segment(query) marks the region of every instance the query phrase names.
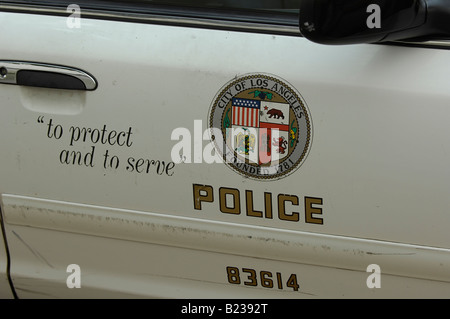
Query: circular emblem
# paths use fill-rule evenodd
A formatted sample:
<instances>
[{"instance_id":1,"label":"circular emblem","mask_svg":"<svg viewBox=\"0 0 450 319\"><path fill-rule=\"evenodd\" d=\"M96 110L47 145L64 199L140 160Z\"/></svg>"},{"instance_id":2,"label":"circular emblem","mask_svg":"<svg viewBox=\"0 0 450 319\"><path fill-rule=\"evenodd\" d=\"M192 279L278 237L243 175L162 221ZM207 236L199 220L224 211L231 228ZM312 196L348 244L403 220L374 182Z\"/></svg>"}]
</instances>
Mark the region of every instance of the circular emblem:
<instances>
[{"instance_id":1,"label":"circular emblem","mask_svg":"<svg viewBox=\"0 0 450 319\"><path fill-rule=\"evenodd\" d=\"M301 96L293 87L286 82L272 75L262 74L248 74L236 78L225 85L213 100L210 110L209 119L209 128L216 147L226 164L237 172L247 177L265 180L279 179L292 173L302 164L308 153L312 139L312 128L310 115L306 105Z\"/></svg>"}]
</instances>

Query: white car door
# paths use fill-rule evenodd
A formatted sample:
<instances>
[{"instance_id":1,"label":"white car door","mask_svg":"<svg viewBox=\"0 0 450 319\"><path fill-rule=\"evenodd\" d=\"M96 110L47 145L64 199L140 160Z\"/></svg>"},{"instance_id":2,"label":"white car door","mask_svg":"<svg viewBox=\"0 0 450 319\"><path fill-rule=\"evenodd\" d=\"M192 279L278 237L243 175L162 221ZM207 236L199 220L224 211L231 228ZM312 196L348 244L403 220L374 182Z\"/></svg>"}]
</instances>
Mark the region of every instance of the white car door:
<instances>
[{"instance_id":1,"label":"white car door","mask_svg":"<svg viewBox=\"0 0 450 319\"><path fill-rule=\"evenodd\" d=\"M444 42L401 45L391 43L330 46L313 43L299 34L295 5L281 6L281 0L250 10L252 2L220 2L224 7L211 6L212 1L191 2L192 7L169 1L126 3L108 1L78 2L77 6L65 1L0 1L1 41L9 45L0 47L0 151L0 189L2 218L11 266L6 268L6 252L1 254L2 286L8 276L14 296L21 298L107 298L132 297L193 298L343 298L450 297L450 197L450 105L450 47Z\"/></svg>"}]
</instances>

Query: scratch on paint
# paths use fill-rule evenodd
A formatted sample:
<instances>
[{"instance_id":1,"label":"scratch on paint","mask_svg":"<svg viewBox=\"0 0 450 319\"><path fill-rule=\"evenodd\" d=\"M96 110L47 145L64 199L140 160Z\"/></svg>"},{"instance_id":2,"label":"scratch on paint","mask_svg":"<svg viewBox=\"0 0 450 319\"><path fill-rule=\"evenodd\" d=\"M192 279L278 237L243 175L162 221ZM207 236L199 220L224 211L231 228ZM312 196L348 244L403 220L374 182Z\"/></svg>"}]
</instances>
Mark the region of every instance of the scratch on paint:
<instances>
[{"instance_id":1,"label":"scratch on paint","mask_svg":"<svg viewBox=\"0 0 450 319\"><path fill-rule=\"evenodd\" d=\"M157 278L172 279L188 281L197 282L195 283L201 282L199 283L213 284L215 285L219 284L223 286L228 286L228 284L222 283L216 281L208 280L203 280L194 278L190 278L179 276L170 275L156 274L151 274L141 273L139 275ZM298 291L297 293L311 296L318 296L315 294L311 293L302 291ZM278 290L274 290L271 292L282 293L286 293L286 291ZM248 286L246 288L244 285L244 288L254 289Z\"/></svg>"},{"instance_id":2,"label":"scratch on paint","mask_svg":"<svg viewBox=\"0 0 450 319\"><path fill-rule=\"evenodd\" d=\"M40 253L36 251L29 245L14 231L11 232L33 253L33 255L42 261L49 266L49 267L54 268Z\"/></svg>"},{"instance_id":3,"label":"scratch on paint","mask_svg":"<svg viewBox=\"0 0 450 319\"><path fill-rule=\"evenodd\" d=\"M414 255L417 253L378 253L370 252L366 252L367 255Z\"/></svg>"}]
</instances>

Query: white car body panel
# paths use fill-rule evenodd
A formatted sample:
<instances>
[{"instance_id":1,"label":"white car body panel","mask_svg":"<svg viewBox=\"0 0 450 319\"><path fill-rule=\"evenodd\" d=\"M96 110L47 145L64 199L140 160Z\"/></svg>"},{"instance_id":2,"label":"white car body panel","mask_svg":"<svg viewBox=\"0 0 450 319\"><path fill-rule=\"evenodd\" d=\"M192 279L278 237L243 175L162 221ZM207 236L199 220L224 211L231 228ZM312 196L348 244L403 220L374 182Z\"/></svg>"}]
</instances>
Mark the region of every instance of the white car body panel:
<instances>
[{"instance_id":1,"label":"white car body panel","mask_svg":"<svg viewBox=\"0 0 450 319\"><path fill-rule=\"evenodd\" d=\"M297 37L85 19L79 28L67 28L65 17L9 13L1 12L0 23L9 27L0 37L8 45L0 50L0 59L48 63L75 67L93 74L99 84L96 91L79 92L1 85L2 115L1 119L0 190L5 227L11 259L11 275L17 295L22 298L49 297L133 297L194 298L413 297L449 298L450 294L450 213L450 131L449 50L382 45L322 46ZM128 157L171 161L171 150L178 141L171 140L172 130L183 126L199 137L206 129L211 103L224 84L236 77L248 73L272 74L286 81L302 95L310 112L314 136L308 156L297 172L279 180L263 182L242 177L222 163L179 163L166 174L129 172L126 168ZM274 217L270 219L241 215L220 213L218 201L220 186L240 190L241 207L246 208L244 192L252 189L256 209L263 209L263 192L270 192L274 200ZM245 286L228 282L226 267L249 268L284 275L297 274L300 290ZM131 132L130 147L84 142L70 143L70 127L101 129L105 125L108 130ZM275 197L279 194L291 194L300 197L300 206L290 205L285 209L300 213L300 222L290 222L277 218ZM305 223L303 201L304 195L323 199L321 210L322 225ZM92 166L62 164L59 157L62 150L90 152L94 149ZM213 203L202 202L202 210L194 210L193 184L211 185L216 199ZM68 289L66 267L77 263L81 269L81 289ZM382 282L381 289L370 289L366 284L370 264L380 265ZM103 156L107 150L120 160L118 168L103 168ZM51 134L58 124L63 130L59 140ZM195 120L202 120L202 127L195 126ZM202 149L211 141L204 139Z\"/></svg>"},{"instance_id":2,"label":"white car body panel","mask_svg":"<svg viewBox=\"0 0 450 319\"><path fill-rule=\"evenodd\" d=\"M1 227L0 229L0 239L1 237L0 244L0 299L9 299L13 298L13 296L8 279L7 272L8 266L7 262L8 258L7 256L6 245L4 245L3 231Z\"/></svg>"}]
</instances>

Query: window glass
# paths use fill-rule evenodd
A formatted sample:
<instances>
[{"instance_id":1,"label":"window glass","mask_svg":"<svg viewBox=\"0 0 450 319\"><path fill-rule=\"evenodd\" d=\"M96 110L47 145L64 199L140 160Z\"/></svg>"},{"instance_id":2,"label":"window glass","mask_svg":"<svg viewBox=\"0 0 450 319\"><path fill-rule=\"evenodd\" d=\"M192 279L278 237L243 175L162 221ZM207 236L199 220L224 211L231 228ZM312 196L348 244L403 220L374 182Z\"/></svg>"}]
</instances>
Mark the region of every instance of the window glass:
<instances>
[{"instance_id":1,"label":"window glass","mask_svg":"<svg viewBox=\"0 0 450 319\"><path fill-rule=\"evenodd\" d=\"M165 7L180 8L222 9L246 12L259 12L263 11L267 13L273 12L274 13L298 14L300 0L90 0L39 0L0 0L0 3L5 2L39 5L61 5L69 3L74 3L89 7L93 7L99 4L120 6L123 8L130 8L134 6L143 7L156 7L161 6Z\"/></svg>"},{"instance_id":2,"label":"window glass","mask_svg":"<svg viewBox=\"0 0 450 319\"><path fill-rule=\"evenodd\" d=\"M69 5L74 3L80 6L82 10L96 10L90 13L89 17L94 17L99 12L106 12L116 14L115 19L127 21L136 21L137 15L140 22L145 15L151 17L163 17L167 20L159 20L155 23L183 25L184 24L195 25L197 19L202 19L201 26L205 27L204 21L210 22L207 27L212 28L240 30L250 30L254 32L267 32L281 34L292 34L299 35L298 24L299 0L0 0L0 2L24 5L24 9L37 6L50 9L55 8L64 9ZM189 19L183 20L169 20L174 17L184 17Z\"/></svg>"},{"instance_id":3,"label":"window glass","mask_svg":"<svg viewBox=\"0 0 450 319\"><path fill-rule=\"evenodd\" d=\"M143 3L159 5L166 5L188 7L223 9L242 9L250 11L253 10L263 10L276 11L290 13L297 13L299 6L299 0L135 0L126 2L131 3ZM106 2L113 2L117 0L106 0ZM125 2L122 0L118 0L120 2Z\"/></svg>"}]
</instances>

